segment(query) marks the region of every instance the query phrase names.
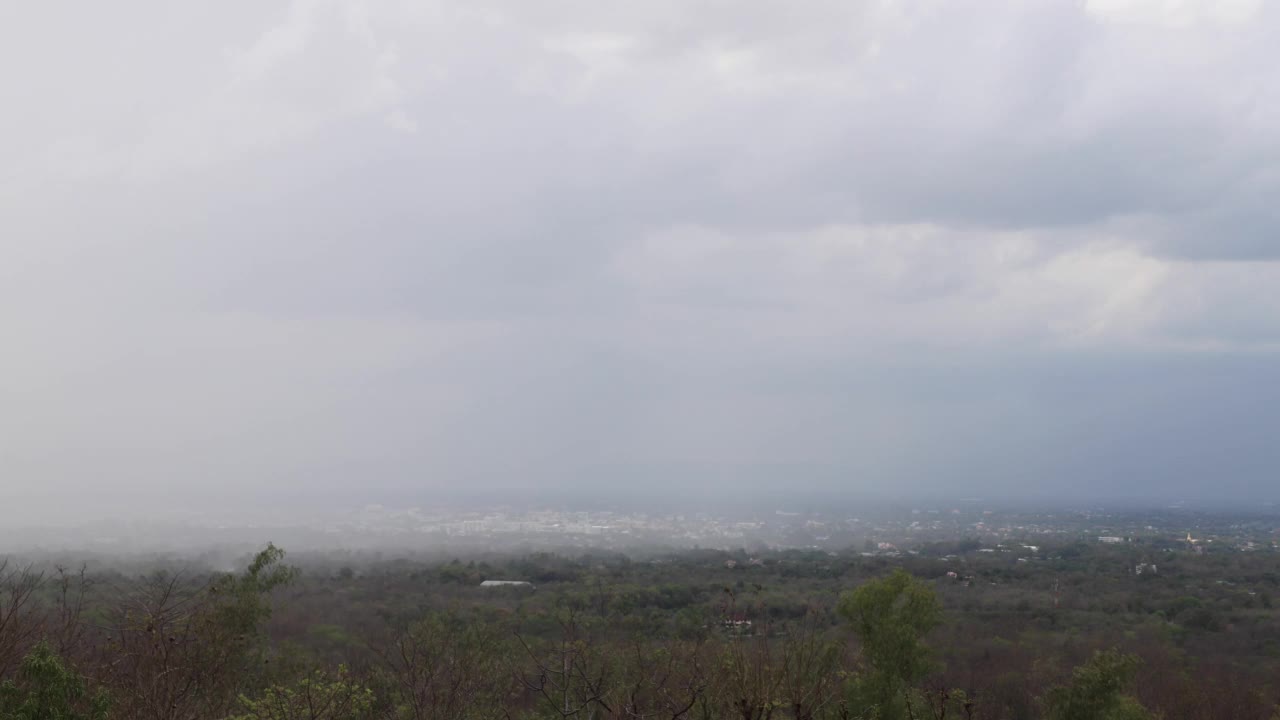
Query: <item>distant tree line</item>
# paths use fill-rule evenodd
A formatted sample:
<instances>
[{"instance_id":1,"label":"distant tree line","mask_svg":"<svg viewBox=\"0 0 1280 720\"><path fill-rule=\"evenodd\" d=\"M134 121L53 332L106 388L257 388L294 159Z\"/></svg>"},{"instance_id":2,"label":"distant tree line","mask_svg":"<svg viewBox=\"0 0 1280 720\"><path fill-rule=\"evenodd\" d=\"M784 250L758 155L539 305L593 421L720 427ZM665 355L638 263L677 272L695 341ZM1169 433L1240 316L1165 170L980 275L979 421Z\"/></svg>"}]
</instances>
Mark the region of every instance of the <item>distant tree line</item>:
<instances>
[{"instance_id":1,"label":"distant tree line","mask_svg":"<svg viewBox=\"0 0 1280 720\"><path fill-rule=\"evenodd\" d=\"M725 574L706 573L706 583L680 584L664 564L545 556L513 560L525 577L560 586L539 590L498 589L479 596L474 585L494 567L472 562L423 567L342 568L310 578L284 563L284 551L268 545L238 573L159 572L131 577L0 567L0 720L268 720L625 719L714 720L1135 719L1152 717L1134 689L1145 666L1135 653L1104 647L1085 651L1078 665L1054 674L1032 653L1021 666L999 665L1000 646L983 645L985 656L964 656L966 614L946 610L936 583L889 564L800 612L773 613L759 599L769 591L756 582L718 583ZM761 570L760 580L787 580L786 567L827 587L846 573L826 554L788 556ZM400 604L395 612L379 605L376 623L362 625L353 618L369 599L392 597ZM1234 706L1256 714L1176 715L1163 708L1167 717L1255 717L1265 720L1270 710L1257 687L1257 703ZM670 562L724 566L723 560L690 555ZM433 594L458 588L448 607L438 607ZM328 617L308 617L306 608L331 608ZM1026 646L1009 647L1008 657L1023 657Z\"/></svg>"}]
</instances>

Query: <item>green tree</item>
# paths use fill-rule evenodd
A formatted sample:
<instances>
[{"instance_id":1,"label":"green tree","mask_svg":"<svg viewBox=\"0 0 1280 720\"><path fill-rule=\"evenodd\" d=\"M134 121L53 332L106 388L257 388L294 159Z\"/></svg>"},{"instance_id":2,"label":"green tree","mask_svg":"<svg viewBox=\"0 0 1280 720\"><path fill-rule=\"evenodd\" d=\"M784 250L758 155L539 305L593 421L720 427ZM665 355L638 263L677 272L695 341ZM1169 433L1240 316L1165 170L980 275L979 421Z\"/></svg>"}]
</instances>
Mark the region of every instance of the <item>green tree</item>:
<instances>
[{"instance_id":1,"label":"green tree","mask_svg":"<svg viewBox=\"0 0 1280 720\"><path fill-rule=\"evenodd\" d=\"M233 716L227 720L360 720L371 716L374 698L371 690L350 679L344 666L332 677L320 671L300 681L293 687L271 686L255 699L240 697L243 714Z\"/></svg>"},{"instance_id":2,"label":"green tree","mask_svg":"<svg viewBox=\"0 0 1280 720\"><path fill-rule=\"evenodd\" d=\"M270 543L256 555L253 560L241 575L223 574L210 588L210 595L216 598L210 619L226 632L248 636L255 636L262 625L271 615L270 595L272 591L295 580L298 574L297 568L283 564L284 550Z\"/></svg>"},{"instance_id":3,"label":"green tree","mask_svg":"<svg viewBox=\"0 0 1280 720\"><path fill-rule=\"evenodd\" d=\"M91 694L87 689L83 678L73 670L67 667L62 660L44 641L35 646L22 662L14 679L0 684L0 720L99 720L106 717L109 706L109 699L103 690Z\"/></svg>"},{"instance_id":4,"label":"green tree","mask_svg":"<svg viewBox=\"0 0 1280 720\"><path fill-rule=\"evenodd\" d=\"M931 650L923 642L923 637L941 622L941 606L932 588L900 569L882 579L870 582L842 596L837 610L851 625L860 642L866 669L855 680L851 689L850 705L853 712L861 716L889 720L905 717L912 713L914 687L933 667Z\"/></svg>"},{"instance_id":5,"label":"green tree","mask_svg":"<svg viewBox=\"0 0 1280 720\"><path fill-rule=\"evenodd\" d=\"M1153 717L1137 700L1124 692L1132 681L1138 662L1137 657L1112 650L1096 653L1088 662L1074 669L1070 684L1051 689L1046 698L1047 720L1146 720Z\"/></svg>"},{"instance_id":6,"label":"green tree","mask_svg":"<svg viewBox=\"0 0 1280 720\"><path fill-rule=\"evenodd\" d=\"M257 554L242 575L220 574L205 588L178 574L157 573L121 598L108 617L109 634L102 649L109 657L102 665L103 680L114 689L121 716L134 720L202 720L226 715L240 694L260 689L267 650L262 626L271 613L270 592L293 579L297 571L280 563L285 553L271 544Z\"/></svg>"}]
</instances>

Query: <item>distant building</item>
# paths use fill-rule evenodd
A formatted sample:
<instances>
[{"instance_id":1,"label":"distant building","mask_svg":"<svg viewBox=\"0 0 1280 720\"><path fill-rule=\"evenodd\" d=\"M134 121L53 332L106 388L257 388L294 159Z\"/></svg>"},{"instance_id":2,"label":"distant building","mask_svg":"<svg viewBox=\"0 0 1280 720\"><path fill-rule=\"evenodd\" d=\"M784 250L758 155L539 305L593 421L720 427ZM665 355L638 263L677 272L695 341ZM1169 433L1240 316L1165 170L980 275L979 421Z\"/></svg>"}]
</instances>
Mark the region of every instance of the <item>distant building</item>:
<instances>
[{"instance_id":1,"label":"distant building","mask_svg":"<svg viewBox=\"0 0 1280 720\"><path fill-rule=\"evenodd\" d=\"M1108 544L1118 544L1124 542L1124 539L1120 537L1110 536L1100 536L1096 539L1101 543Z\"/></svg>"},{"instance_id":2,"label":"distant building","mask_svg":"<svg viewBox=\"0 0 1280 720\"><path fill-rule=\"evenodd\" d=\"M532 583L525 581L499 580L485 580L480 583L480 587L525 587L532 588L534 587Z\"/></svg>"},{"instance_id":3,"label":"distant building","mask_svg":"<svg viewBox=\"0 0 1280 720\"><path fill-rule=\"evenodd\" d=\"M1150 563L1141 563L1135 566L1134 571L1135 575L1150 574L1157 574L1157 565Z\"/></svg>"}]
</instances>

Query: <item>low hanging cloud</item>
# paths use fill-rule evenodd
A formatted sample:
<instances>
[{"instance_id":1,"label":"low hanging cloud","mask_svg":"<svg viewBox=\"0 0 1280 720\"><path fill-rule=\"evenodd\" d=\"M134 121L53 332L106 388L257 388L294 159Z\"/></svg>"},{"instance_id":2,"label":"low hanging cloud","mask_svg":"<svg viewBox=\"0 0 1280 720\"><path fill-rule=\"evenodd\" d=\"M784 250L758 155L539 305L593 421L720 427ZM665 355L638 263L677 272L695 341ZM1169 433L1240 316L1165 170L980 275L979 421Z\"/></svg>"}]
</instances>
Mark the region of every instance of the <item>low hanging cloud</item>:
<instances>
[{"instance_id":1,"label":"low hanging cloud","mask_svg":"<svg viewBox=\"0 0 1280 720\"><path fill-rule=\"evenodd\" d=\"M69 14L49 3L0 10L0 80L9 110L0 124L0 322L7 338L0 359L0 495L33 506L75 488L87 496L137 497L139 509L181 502L215 485L245 499L267 486L327 493L363 484L425 503L460 488L623 489L640 481L771 489L785 475L794 487L945 494L1195 496L1210 473L1225 497L1257 497L1277 458L1259 430L1275 424L1273 353L1280 347L1280 214L1280 81L1274 71L1280 12L1271 3L1125 0L1033 3L765 2L426 2L310 0L193 5L135 0Z\"/></svg>"}]
</instances>

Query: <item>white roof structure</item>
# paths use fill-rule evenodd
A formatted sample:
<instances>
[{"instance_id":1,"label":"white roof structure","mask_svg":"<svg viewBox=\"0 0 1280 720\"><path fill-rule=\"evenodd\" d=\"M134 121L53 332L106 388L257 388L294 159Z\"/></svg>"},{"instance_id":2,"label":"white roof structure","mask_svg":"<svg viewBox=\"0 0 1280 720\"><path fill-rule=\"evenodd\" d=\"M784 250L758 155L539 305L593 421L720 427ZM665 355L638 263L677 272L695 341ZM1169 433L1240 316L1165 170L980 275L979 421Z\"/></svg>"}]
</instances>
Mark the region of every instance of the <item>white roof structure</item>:
<instances>
[{"instance_id":1,"label":"white roof structure","mask_svg":"<svg viewBox=\"0 0 1280 720\"><path fill-rule=\"evenodd\" d=\"M529 587L533 587L532 583L525 581L499 580L485 580L480 583L480 587L493 587L508 586Z\"/></svg>"}]
</instances>

